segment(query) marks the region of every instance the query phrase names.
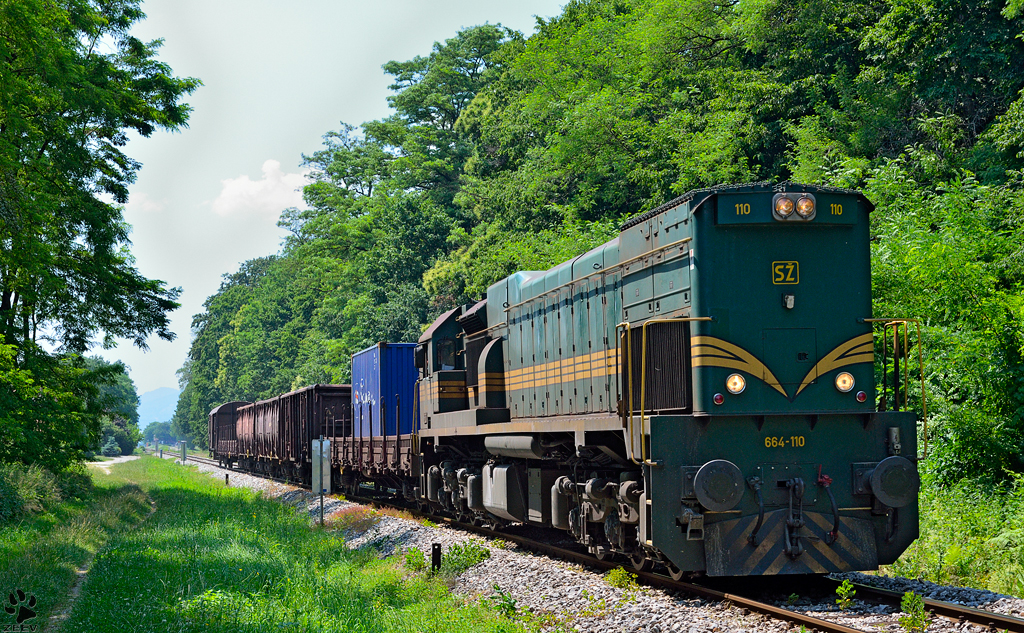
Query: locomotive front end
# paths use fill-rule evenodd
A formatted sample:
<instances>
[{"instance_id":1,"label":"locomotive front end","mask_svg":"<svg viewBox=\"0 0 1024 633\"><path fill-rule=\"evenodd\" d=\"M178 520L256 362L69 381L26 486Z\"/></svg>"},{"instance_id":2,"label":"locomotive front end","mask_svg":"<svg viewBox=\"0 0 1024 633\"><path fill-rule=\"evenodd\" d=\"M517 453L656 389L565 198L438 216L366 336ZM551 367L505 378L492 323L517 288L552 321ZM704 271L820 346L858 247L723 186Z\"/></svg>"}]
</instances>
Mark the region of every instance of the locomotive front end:
<instances>
[{"instance_id":1,"label":"locomotive front end","mask_svg":"<svg viewBox=\"0 0 1024 633\"><path fill-rule=\"evenodd\" d=\"M623 251L683 241L685 266L650 268L654 292L648 305L627 305L632 278L623 279L625 319L620 330L624 402L623 418L629 438L630 459L642 467L645 479L639 530L643 544L667 563L671 572L698 571L715 576L829 572L872 569L893 562L918 535L917 417L907 409L909 344L903 338L885 363L876 363L876 346L892 345L893 326L872 318L869 237L870 202L856 192L786 184L775 187L745 186L698 192L685 205L626 224L620 241ZM680 408L658 406L674 388L666 377L672 372L687 374ZM666 310L659 287L687 287L686 303ZM886 390L876 394L876 375L885 378Z\"/></svg>"}]
</instances>

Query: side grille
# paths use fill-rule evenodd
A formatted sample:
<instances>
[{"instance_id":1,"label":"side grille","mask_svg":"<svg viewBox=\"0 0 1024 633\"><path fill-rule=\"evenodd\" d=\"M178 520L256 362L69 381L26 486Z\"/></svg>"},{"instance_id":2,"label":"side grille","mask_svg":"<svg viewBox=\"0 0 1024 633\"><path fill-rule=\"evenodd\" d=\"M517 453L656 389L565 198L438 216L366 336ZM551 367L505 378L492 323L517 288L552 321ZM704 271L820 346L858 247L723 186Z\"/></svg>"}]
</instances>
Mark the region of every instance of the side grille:
<instances>
[{"instance_id":1,"label":"side grille","mask_svg":"<svg viewBox=\"0 0 1024 633\"><path fill-rule=\"evenodd\" d=\"M681 410L689 408L689 376L690 368L689 323L684 321L651 323L647 329L646 373L643 380L646 392L643 405L647 411L658 411ZM633 410L639 413L641 402L642 352L643 336L641 327L635 327L630 331L629 343L631 348L628 354L622 354L622 391L625 400L629 398L629 381L632 377ZM627 339L623 332L619 348L625 350Z\"/></svg>"}]
</instances>

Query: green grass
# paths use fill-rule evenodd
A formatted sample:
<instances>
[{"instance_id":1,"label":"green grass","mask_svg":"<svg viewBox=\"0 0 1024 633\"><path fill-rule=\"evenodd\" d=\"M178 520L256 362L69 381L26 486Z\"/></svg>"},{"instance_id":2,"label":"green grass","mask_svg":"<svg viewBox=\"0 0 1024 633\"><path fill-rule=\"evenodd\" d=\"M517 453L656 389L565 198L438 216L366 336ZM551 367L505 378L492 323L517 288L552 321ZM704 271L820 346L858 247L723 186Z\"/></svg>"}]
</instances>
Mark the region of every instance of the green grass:
<instances>
[{"instance_id":1,"label":"green grass","mask_svg":"<svg viewBox=\"0 0 1024 633\"><path fill-rule=\"evenodd\" d=\"M76 571L116 533L139 523L150 509L146 496L138 487L103 480L103 475L96 475L96 487L82 499L72 499L49 505L44 512L21 517L9 523L0 523L0 600L16 588L35 596L37 617L25 624L40 624L65 604L68 593L76 578ZM0 623L7 623L7 619L0 619Z\"/></svg>"},{"instance_id":2,"label":"green grass","mask_svg":"<svg viewBox=\"0 0 1024 633\"><path fill-rule=\"evenodd\" d=\"M1009 489L994 490L976 483L964 482L955 486L940 488L922 483L921 496L921 536L895 564L884 569L886 573L929 580L937 583L988 589L1016 596L1024 596L1024 479Z\"/></svg>"},{"instance_id":3,"label":"green grass","mask_svg":"<svg viewBox=\"0 0 1024 633\"><path fill-rule=\"evenodd\" d=\"M222 483L167 461L146 457L113 467L110 479L128 487L137 483L156 503L158 511L137 529L116 535L96 558L88 580L65 630L182 632L187 631L343 631L347 632L434 631L517 631L522 626L503 617L488 604L468 603L450 593L443 579L409 571L402 557L380 560L374 551L350 551L337 531L317 529L290 508L243 489L225 487Z\"/></svg>"}]
</instances>

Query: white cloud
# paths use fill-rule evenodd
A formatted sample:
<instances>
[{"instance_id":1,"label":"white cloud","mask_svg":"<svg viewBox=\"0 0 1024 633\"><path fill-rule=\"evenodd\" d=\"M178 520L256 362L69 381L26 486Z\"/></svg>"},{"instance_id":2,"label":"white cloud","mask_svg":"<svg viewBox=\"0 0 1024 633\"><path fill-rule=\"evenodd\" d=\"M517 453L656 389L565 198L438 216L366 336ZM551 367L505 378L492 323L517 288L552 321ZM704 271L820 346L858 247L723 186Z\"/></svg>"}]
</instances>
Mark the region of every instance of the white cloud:
<instances>
[{"instance_id":1,"label":"white cloud","mask_svg":"<svg viewBox=\"0 0 1024 633\"><path fill-rule=\"evenodd\" d=\"M248 175L222 180L222 191L212 203L212 210L220 216L242 215L266 217L276 217L287 207L304 207L300 189L307 183L304 173L283 173L279 161L267 159L262 166L262 178L255 181L251 180Z\"/></svg>"},{"instance_id":2,"label":"white cloud","mask_svg":"<svg viewBox=\"0 0 1024 633\"><path fill-rule=\"evenodd\" d=\"M165 210L167 204L166 200L156 200L144 192L135 192L130 195L129 201L125 206L126 210L130 212L135 212L143 214L159 213Z\"/></svg>"}]
</instances>

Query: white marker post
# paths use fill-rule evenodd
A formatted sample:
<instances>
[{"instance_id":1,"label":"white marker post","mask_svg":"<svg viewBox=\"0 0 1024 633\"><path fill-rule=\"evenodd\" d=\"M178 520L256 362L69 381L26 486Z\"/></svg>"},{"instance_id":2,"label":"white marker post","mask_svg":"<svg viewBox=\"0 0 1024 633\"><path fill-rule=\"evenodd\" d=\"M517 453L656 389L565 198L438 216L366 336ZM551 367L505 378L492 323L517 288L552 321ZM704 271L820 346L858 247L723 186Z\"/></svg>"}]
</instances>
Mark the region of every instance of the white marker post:
<instances>
[{"instance_id":1,"label":"white marker post","mask_svg":"<svg viewBox=\"0 0 1024 633\"><path fill-rule=\"evenodd\" d=\"M325 440L321 434L319 440L312 440L312 486L314 490L318 490L320 495L320 522L322 526L324 522L324 494L330 494L331 479L330 446L330 440Z\"/></svg>"}]
</instances>

